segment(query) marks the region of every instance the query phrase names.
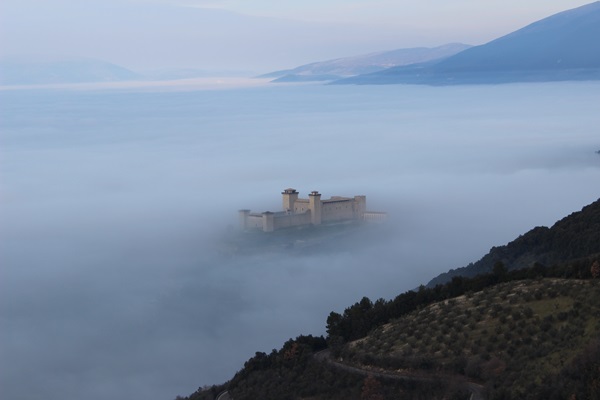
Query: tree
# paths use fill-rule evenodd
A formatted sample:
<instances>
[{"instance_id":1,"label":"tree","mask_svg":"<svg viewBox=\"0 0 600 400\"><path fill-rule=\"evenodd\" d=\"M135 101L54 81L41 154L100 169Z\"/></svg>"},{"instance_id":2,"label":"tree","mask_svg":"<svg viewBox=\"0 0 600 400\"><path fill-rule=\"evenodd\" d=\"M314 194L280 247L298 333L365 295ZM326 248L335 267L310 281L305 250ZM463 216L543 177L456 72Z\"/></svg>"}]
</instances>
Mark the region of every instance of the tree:
<instances>
[{"instance_id":1,"label":"tree","mask_svg":"<svg viewBox=\"0 0 600 400\"><path fill-rule=\"evenodd\" d=\"M503 282L507 274L507 269L502 261L498 261L494 264L493 269L493 276L496 278L497 282Z\"/></svg>"},{"instance_id":2,"label":"tree","mask_svg":"<svg viewBox=\"0 0 600 400\"><path fill-rule=\"evenodd\" d=\"M335 312L331 312L328 317L326 323L327 323L326 328L329 337L343 337L344 333L342 330L342 315Z\"/></svg>"}]
</instances>

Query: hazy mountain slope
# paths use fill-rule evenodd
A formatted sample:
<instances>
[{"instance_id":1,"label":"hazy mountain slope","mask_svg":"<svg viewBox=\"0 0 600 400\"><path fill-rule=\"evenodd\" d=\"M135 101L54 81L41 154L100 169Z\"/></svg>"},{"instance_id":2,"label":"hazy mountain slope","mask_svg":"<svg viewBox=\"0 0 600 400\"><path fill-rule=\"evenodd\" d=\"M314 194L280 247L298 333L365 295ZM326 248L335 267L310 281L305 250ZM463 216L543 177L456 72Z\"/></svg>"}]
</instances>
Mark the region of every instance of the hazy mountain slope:
<instances>
[{"instance_id":1,"label":"hazy mountain slope","mask_svg":"<svg viewBox=\"0 0 600 400\"><path fill-rule=\"evenodd\" d=\"M471 47L470 45L458 43L453 43L433 48L424 47L393 50L331 60L303 65L293 69L272 72L259 77L266 78L277 78L277 81L322 80L338 79L342 77L351 76L379 71L392 67L437 60L453 55Z\"/></svg>"},{"instance_id":2,"label":"hazy mountain slope","mask_svg":"<svg viewBox=\"0 0 600 400\"><path fill-rule=\"evenodd\" d=\"M481 46L477 46L464 54L459 54L452 58L445 61L438 66L448 71L466 69L471 71L503 70L589 68L600 68L600 1L588 5L566 11L541 20L512 33Z\"/></svg>"},{"instance_id":3,"label":"hazy mountain slope","mask_svg":"<svg viewBox=\"0 0 600 400\"><path fill-rule=\"evenodd\" d=\"M555 223L551 228L543 227L537 227L533 229L506 245L492 248L489 253L478 261L465 267L456 269L440 275L430 281L427 286L430 287L450 281L454 276L461 276L472 277L479 274L491 272L496 262L502 262L508 270L530 267L535 263L546 264L557 263L600 253L600 200L585 207L579 212L575 212Z\"/></svg>"},{"instance_id":4,"label":"hazy mountain slope","mask_svg":"<svg viewBox=\"0 0 600 400\"><path fill-rule=\"evenodd\" d=\"M600 2L595 2L578 8L562 12L536 22L507 35L480 46L473 47L432 65L415 65L407 67L395 67L383 71L347 79L335 83L374 84L401 83L430 84L498 83L518 81L546 81L569 80L600 79Z\"/></svg>"},{"instance_id":5,"label":"hazy mountain slope","mask_svg":"<svg viewBox=\"0 0 600 400\"><path fill-rule=\"evenodd\" d=\"M68 83L101 82L133 80L141 78L139 74L120 66L99 60L89 59L40 59L11 58L0 60L0 85L22 85Z\"/></svg>"}]
</instances>

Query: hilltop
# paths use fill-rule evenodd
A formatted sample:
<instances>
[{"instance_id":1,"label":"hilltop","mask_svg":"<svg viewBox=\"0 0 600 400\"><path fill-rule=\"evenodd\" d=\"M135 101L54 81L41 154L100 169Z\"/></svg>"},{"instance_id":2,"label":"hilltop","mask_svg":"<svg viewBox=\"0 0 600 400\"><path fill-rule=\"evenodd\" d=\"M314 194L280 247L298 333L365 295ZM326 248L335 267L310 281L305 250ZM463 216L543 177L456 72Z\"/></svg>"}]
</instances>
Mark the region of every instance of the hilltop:
<instances>
[{"instance_id":1,"label":"hilltop","mask_svg":"<svg viewBox=\"0 0 600 400\"><path fill-rule=\"evenodd\" d=\"M382 71L341 80L334 83L341 84L424 84L439 85L573 80L600 80L600 2L596 2L553 15L483 45L473 47L438 62L391 68Z\"/></svg>"}]
</instances>

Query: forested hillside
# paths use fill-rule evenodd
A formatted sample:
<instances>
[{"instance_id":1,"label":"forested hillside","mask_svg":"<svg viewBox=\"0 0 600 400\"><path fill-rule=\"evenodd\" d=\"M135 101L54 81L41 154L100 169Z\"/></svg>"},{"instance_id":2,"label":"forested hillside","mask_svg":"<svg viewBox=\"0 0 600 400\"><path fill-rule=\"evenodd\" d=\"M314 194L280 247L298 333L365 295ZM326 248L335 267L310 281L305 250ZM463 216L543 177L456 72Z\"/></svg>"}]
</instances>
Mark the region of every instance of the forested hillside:
<instances>
[{"instance_id":1,"label":"forested hillside","mask_svg":"<svg viewBox=\"0 0 600 400\"><path fill-rule=\"evenodd\" d=\"M193 400L212 400L225 391L233 400L275 399L349 400L421 399L600 399L600 200L581 210L563 219L550 228L536 228L505 246L497 248L469 269L489 270L473 277L454 275L446 283L403 293L390 300L381 299L373 301L365 297L340 313L332 311L327 319L327 337L299 336L286 342L281 349L269 353L257 352L230 381L222 385L201 388L186 399Z\"/></svg>"},{"instance_id":2,"label":"forested hillside","mask_svg":"<svg viewBox=\"0 0 600 400\"><path fill-rule=\"evenodd\" d=\"M213 399L225 389L234 400L255 399L394 399L401 395L403 399L468 399L472 394L491 399L563 399L575 394L577 398L594 400L600 393L600 258L587 258L549 268L538 265L522 270L509 272L499 263L493 273L471 278L457 277L447 284L404 293L389 301L364 298L340 314L332 312L327 321L328 338L300 336L285 343L283 347L268 354L259 352L225 385L200 389L186 399L193 400Z\"/></svg>"},{"instance_id":3,"label":"forested hillside","mask_svg":"<svg viewBox=\"0 0 600 400\"><path fill-rule=\"evenodd\" d=\"M481 383L488 398L499 399L529 399L569 398L574 394L583 399L600 395L600 388L595 389L590 385L598 384L598 370L590 371L594 376L582 380L564 378L576 371L582 372L591 365L585 359L592 352L599 356L598 349L600 330L600 280L529 279L503 283L430 305L379 327L363 339L352 342L338 350L338 356L348 363L372 370L434 371L442 376L465 378L469 381ZM561 377L563 381L561 385L548 385ZM591 366L600 366L596 360Z\"/></svg>"},{"instance_id":4,"label":"forested hillside","mask_svg":"<svg viewBox=\"0 0 600 400\"><path fill-rule=\"evenodd\" d=\"M536 227L506 245L492 248L488 254L478 261L465 267L456 269L440 275L429 282L426 286L430 287L450 281L454 276L472 277L484 273L491 272L496 262L502 262L508 270L514 270L532 266L536 263L544 265L549 265L577 258L592 256L600 253L600 199L555 223L551 228L543 227Z\"/></svg>"}]
</instances>

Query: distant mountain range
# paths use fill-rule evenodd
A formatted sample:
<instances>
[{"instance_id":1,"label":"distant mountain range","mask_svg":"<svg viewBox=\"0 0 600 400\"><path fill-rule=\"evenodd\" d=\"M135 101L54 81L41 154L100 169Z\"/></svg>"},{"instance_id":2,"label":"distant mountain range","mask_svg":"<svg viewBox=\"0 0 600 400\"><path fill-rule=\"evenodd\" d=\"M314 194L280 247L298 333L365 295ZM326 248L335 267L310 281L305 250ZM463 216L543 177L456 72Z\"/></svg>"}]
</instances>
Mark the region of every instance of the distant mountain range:
<instances>
[{"instance_id":1,"label":"distant mountain range","mask_svg":"<svg viewBox=\"0 0 600 400\"><path fill-rule=\"evenodd\" d=\"M292 69L273 72L259 77L272 79L276 82L331 81L335 84L421 84L438 85L579 80L600 80L600 0L590 4L553 15L483 45L473 47L464 44L454 43L432 48L424 47L394 50L307 64ZM179 70L161 71L143 75L114 64L94 59L13 59L0 59L0 85L28 85L62 83L106 82L135 80L150 80L179 79L204 76L215 76L212 72L197 70Z\"/></svg>"},{"instance_id":2,"label":"distant mountain range","mask_svg":"<svg viewBox=\"0 0 600 400\"><path fill-rule=\"evenodd\" d=\"M127 81L158 81L216 77L247 77L253 74L249 71L220 70L216 71L188 68L152 70L139 73L118 65L97 59L80 58L44 57L30 56L28 57L20 57L0 58L0 85L36 85L90 83Z\"/></svg>"},{"instance_id":3,"label":"distant mountain range","mask_svg":"<svg viewBox=\"0 0 600 400\"><path fill-rule=\"evenodd\" d=\"M600 80L600 0L581 7L559 13L529 25L521 29L483 45L470 48L437 62L422 63L401 67L394 67L381 71L340 80L334 84L428 84L435 85L545 81L582 80Z\"/></svg>"},{"instance_id":4,"label":"distant mountain range","mask_svg":"<svg viewBox=\"0 0 600 400\"><path fill-rule=\"evenodd\" d=\"M117 81L138 80L143 77L139 74L120 66L103 61L93 59L41 58L8 58L0 60L0 85L30 85L64 83L111 82Z\"/></svg>"},{"instance_id":5,"label":"distant mountain range","mask_svg":"<svg viewBox=\"0 0 600 400\"><path fill-rule=\"evenodd\" d=\"M274 82L324 81L335 80L342 78L384 70L393 67L444 59L471 47L470 45L458 43L451 43L441 46L432 48L422 47L392 50L336 59L308 64L292 69L277 71L260 76L260 78L276 78Z\"/></svg>"}]
</instances>

